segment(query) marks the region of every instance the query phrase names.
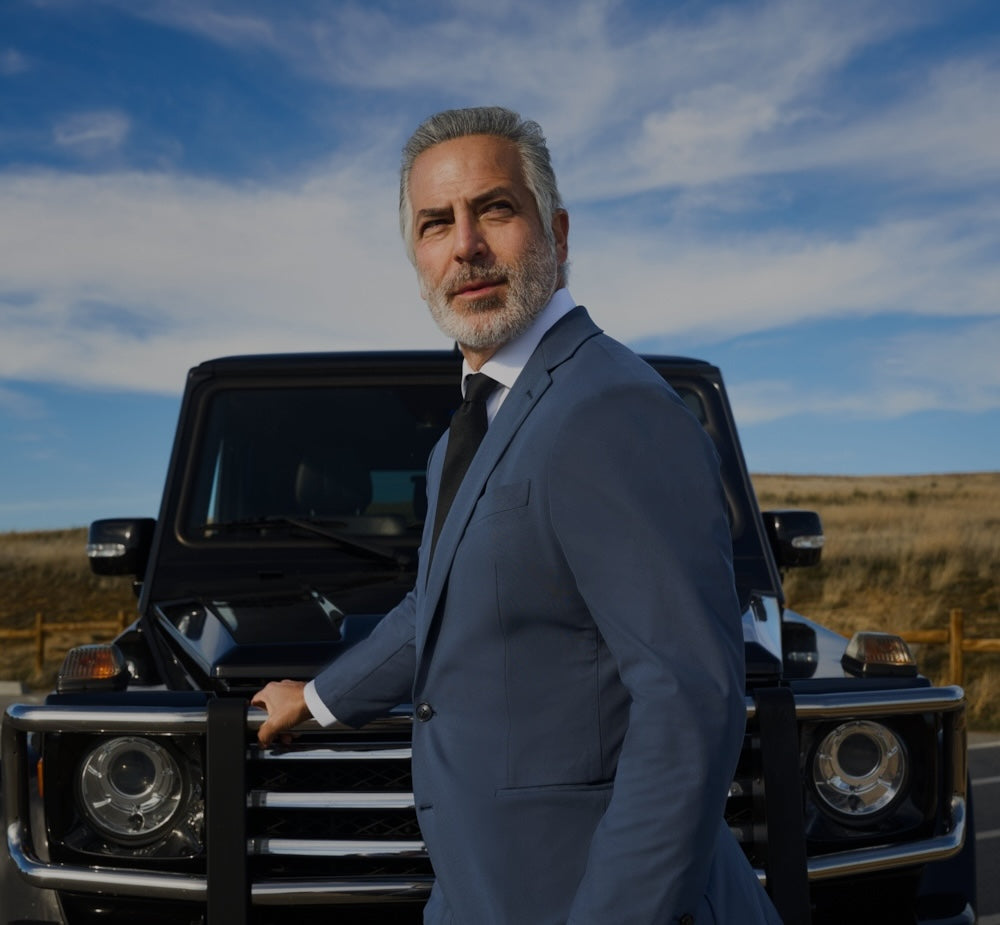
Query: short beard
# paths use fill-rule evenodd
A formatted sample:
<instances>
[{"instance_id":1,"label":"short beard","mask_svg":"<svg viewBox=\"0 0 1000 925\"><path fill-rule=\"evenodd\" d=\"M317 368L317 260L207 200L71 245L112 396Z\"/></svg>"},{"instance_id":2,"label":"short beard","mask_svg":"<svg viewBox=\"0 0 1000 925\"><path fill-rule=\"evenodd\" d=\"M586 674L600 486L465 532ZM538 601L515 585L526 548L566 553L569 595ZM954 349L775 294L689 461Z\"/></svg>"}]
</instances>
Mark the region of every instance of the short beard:
<instances>
[{"instance_id":1,"label":"short beard","mask_svg":"<svg viewBox=\"0 0 1000 925\"><path fill-rule=\"evenodd\" d=\"M556 287L558 264L554 247L543 239L518 262L510 265L494 264L488 267L475 264L467 264L437 287L427 291L425 297L433 318L443 333L463 346L478 350L497 348L510 341L526 330L549 301ZM462 313L450 305L449 294L465 283L476 280L507 283L506 298L491 296L469 302Z\"/></svg>"}]
</instances>

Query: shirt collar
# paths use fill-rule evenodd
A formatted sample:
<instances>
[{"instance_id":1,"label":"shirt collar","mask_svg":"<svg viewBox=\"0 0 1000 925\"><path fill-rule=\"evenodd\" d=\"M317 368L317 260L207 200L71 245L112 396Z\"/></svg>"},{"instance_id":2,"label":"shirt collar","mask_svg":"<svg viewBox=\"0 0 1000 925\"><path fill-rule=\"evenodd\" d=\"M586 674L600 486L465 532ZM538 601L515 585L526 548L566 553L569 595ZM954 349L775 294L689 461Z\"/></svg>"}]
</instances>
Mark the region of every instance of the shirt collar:
<instances>
[{"instance_id":1,"label":"shirt collar","mask_svg":"<svg viewBox=\"0 0 1000 925\"><path fill-rule=\"evenodd\" d=\"M488 375L506 389L510 389L543 337L552 326L577 305L566 288L559 288L546 305L530 324L527 329L497 350L490 359L485 362L479 371ZM462 380L462 390L464 395L466 377L474 372L467 361L463 361Z\"/></svg>"}]
</instances>

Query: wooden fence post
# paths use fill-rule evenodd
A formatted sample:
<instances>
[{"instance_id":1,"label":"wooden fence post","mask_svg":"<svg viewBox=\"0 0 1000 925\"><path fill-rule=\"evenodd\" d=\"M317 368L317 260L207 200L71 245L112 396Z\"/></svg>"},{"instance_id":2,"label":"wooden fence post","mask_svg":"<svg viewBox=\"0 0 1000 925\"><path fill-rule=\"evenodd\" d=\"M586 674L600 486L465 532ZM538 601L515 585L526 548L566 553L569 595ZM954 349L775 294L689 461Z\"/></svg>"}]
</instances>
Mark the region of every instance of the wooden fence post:
<instances>
[{"instance_id":1,"label":"wooden fence post","mask_svg":"<svg viewBox=\"0 0 1000 925\"><path fill-rule=\"evenodd\" d=\"M43 669L44 657L44 640L43 617L42 612L36 612L35 619L35 675L40 675Z\"/></svg>"},{"instance_id":2,"label":"wooden fence post","mask_svg":"<svg viewBox=\"0 0 1000 925\"><path fill-rule=\"evenodd\" d=\"M950 645L949 659L950 667L949 671L951 684L962 685L964 681L963 645L964 625L964 615L962 609L956 608L950 611L949 641Z\"/></svg>"}]
</instances>

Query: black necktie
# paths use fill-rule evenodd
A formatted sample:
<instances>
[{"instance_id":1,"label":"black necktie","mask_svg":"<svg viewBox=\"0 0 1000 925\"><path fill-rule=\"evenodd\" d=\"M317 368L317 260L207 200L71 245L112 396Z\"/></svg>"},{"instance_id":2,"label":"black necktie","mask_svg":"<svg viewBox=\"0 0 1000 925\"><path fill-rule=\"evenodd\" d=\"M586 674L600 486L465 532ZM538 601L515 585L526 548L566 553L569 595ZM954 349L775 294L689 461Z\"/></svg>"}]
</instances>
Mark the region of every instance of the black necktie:
<instances>
[{"instance_id":1,"label":"black necktie","mask_svg":"<svg viewBox=\"0 0 1000 925\"><path fill-rule=\"evenodd\" d=\"M454 414L449 427L449 435L439 491L431 548L432 553L445 518L467 470L487 430L486 400L499 383L482 373L476 373L467 379L464 401Z\"/></svg>"}]
</instances>

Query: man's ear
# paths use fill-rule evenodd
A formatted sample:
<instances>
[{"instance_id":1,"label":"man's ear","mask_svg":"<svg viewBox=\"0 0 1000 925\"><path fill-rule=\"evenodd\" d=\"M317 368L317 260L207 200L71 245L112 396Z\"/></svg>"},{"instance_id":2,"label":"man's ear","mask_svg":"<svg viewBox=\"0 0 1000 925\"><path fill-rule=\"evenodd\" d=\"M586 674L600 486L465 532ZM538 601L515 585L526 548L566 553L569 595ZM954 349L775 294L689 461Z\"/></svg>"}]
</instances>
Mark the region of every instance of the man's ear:
<instances>
[{"instance_id":1,"label":"man's ear","mask_svg":"<svg viewBox=\"0 0 1000 925\"><path fill-rule=\"evenodd\" d=\"M554 211L552 218L552 228L556 250L557 259L560 266L568 260L568 243L569 221L568 212L564 209L559 209Z\"/></svg>"}]
</instances>

